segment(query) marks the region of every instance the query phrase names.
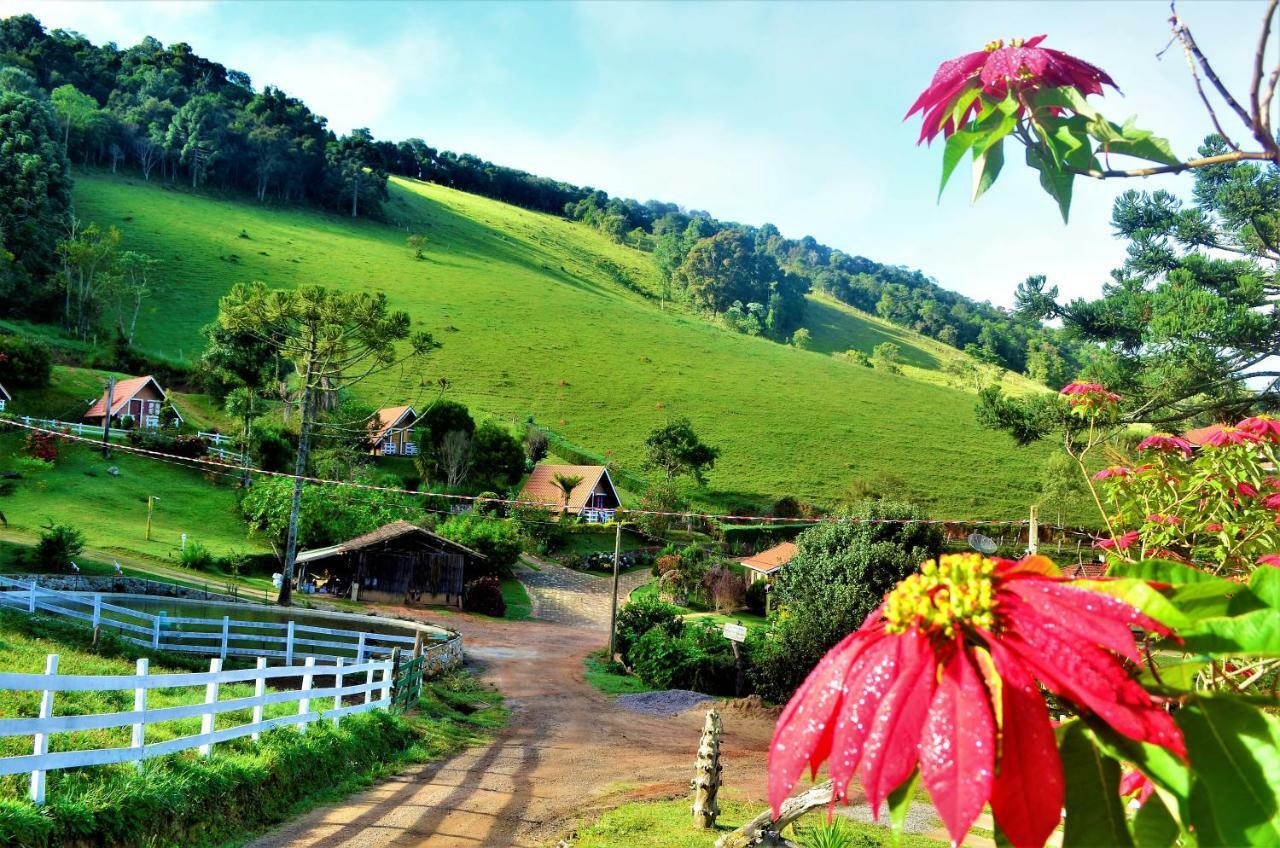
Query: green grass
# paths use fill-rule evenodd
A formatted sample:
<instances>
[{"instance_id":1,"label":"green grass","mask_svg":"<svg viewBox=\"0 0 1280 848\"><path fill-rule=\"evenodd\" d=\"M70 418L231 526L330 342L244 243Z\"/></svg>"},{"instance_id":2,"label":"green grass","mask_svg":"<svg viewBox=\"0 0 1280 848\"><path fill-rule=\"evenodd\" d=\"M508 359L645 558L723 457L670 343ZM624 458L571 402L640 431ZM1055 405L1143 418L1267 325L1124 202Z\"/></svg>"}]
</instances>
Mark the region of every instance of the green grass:
<instances>
[{"instance_id":1,"label":"green grass","mask_svg":"<svg viewBox=\"0 0 1280 848\"><path fill-rule=\"evenodd\" d=\"M762 805L749 805L722 793L718 798L721 811L716 828L711 830L699 830L691 827L690 798L626 803L602 814L595 821L578 826L573 844L577 848L648 848L659 845L669 848L710 848L722 834L744 824L764 809ZM889 828L847 820L844 828L851 838L850 848L876 848L893 844ZM902 848L940 848L944 843L916 835L904 834L897 844ZM816 811L799 822L800 830L824 820L823 811ZM788 832L787 836L794 838L795 834Z\"/></svg>"},{"instance_id":2,"label":"green grass","mask_svg":"<svg viewBox=\"0 0 1280 848\"><path fill-rule=\"evenodd\" d=\"M501 593L506 606L505 619L515 621L522 621L529 620L532 616L532 602L525 586L517 579L513 577L509 577L501 579Z\"/></svg>"},{"instance_id":3,"label":"green grass","mask_svg":"<svg viewBox=\"0 0 1280 848\"><path fill-rule=\"evenodd\" d=\"M686 620L701 620L711 622L718 626L728 623L737 623L745 625L749 628L762 628L767 626L767 618L744 610L726 613L693 606L674 605ZM656 599L658 595L658 580L654 579L639 586L630 593L628 600L633 601Z\"/></svg>"},{"instance_id":4,"label":"green grass","mask_svg":"<svg viewBox=\"0 0 1280 848\"><path fill-rule=\"evenodd\" d=\"M20 466L22 435L0 430L0 471L18 469L24 475L7 495L0 497L0 506L11 527L36 531L50 521L73 524L85 534L89 547L132 552L161 561L176 562L182 532L220 556L234 551L261 552L267 548L258 540L249 537L237 507L235 489L221 478L167 463L153 461L117 451L107 460L99 452L83 444L63 443L55 469L31 473ZM147 496L156 495L151 541L146 540ZM118 476L109 474L110 467L118 468Z\"/></svg>"},{"instance_id":5,"label":"green grass","mask_svg":"<svg viewBox=\"0 0 1280 848\"><path fill-rule=\"evenodd\" d=\"M259 280L281 288L316 282L351 291L376 286L444 343L423 372L385 377L360 389L364 400L376 404L421 401L430 391L421 384L446 376L455 399L510 421L532 414L571 441L611 455L626 468L639 468L646 433L672 416L689 415L705 439L722 450L703 502L722 508L766 502L785 493L822 504L838 501L855 480L890 474L903 481L895 488L945 518L1006 518L1023 516L1048 447L1016 450L1006 436L981 430L973 420L973 393L843 363L825 351L872 345L883 336L894 336L911 366L928 370L944 360L942 348L848 309L816 301L812 318L819 349L808 352L736 334L678 310L663 311L634 291L657 288L651 256L617 244L586 226L433 185L393 179L388 214L403 226L428 237L427 260L418 262L404 245L405 228L302 210L283 210L201 196L121 177L82 172L75 187L78 215L122 228L126 246L160 258L164 280L139 319L139 336L153 353L190 360L201 347L199 328L215 316L218 298L235 282Z\"/></svg>"},{"instance_id":6,"label":"green grass","mask_svg":"<svg viewBox=\"0 0 1280 848\"><path fill-rule=\"evenodd\" d=\"M605 694L613 697L619 695L655 691L654 687L648 685L638 678L627 673L620 664L608 662L605 651L598 651L587 656L584 661L584 678L586 682Z\"/></svg>"},{"instance_id":7,"label":"green grass","mask_svg":"<svg viewBox=\"0 0 1280 848\"><path fill-rule=\"evenodd\" d=\"M464 673L451 673L427 682L417 709L402 717L379 711L345 718L336 729L328 722L316 722L304 734L291 727L268 732L259 745L246 738L218 745L211 759L200 758L192 751L147 761L140 771L126 765L49 772L47 806L39 810L26 801L26 775L0 777L0 845L33 846L92 843L125 846L238 844L266 827L323 802L335 800L405 766L449 756L464 747L487 740L491 731L505 722L507 714L499 695ZM207 668L207 660L147 651L106 636L94 645L86 628L76 624L0 611L0 669L19 672L42 672L46 653L59 654L59 672L74 674L133 674L135 657L151 654L153 674ZM128 710L132 702L132 692L59 693L54 710L59 715ZM51 751L128 745L128 727L52 735ZM35 716L37 707L35 693L0 692L0 714L13 717ZM203 701L202 689L152 689L147 706L158 707ZM199 718L148 725L148 743L199 732ZM30 753L30 738L10 737L0 742L0 756ZM221 686L222 699L253 694L251 683ZM218 727L249 720L248 710L218 716ZM267 705L267 717L296 711L295 704Z\"/></svg>"}]
</instances>

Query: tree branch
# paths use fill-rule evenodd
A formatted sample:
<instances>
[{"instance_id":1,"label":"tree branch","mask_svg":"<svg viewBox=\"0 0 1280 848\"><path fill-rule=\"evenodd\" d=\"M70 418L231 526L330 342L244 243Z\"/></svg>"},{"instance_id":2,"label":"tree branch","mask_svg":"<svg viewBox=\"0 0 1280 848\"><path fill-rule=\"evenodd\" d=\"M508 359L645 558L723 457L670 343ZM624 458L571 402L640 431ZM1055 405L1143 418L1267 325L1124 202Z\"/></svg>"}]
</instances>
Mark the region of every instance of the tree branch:
<instances>
[{"instance_id":1,"label":"tree branch","mask_svg":"<svg viewBox=\"0 0 1280 848\"><path fill-rule=\"evenodd\" d=\"M1267 112L1263 112L1263 105L1260 99L1260 88L1263 77L1265 56L1269 43L1272 21L1280 4L1280 0L1270 0L1266 10L1259 40L1254 59L1254 71L1250 91L1250 98L1254 113L1254 135L1270 137L1269 124L1269 107L1270 95L1268 93Z\"/></svg>"},{"instance_id":2,"label":"tree branch","mask_svg":"<svg viewBox=\"0 0 1280 848\"><path fill-rule=\"evenodd\" d=\"M1176 10L1176 0L1170 2L1171 16L1170 21L1174 33L1187 51L1199 64L1214 87L1230 108L1240 117L1247 129L1252 133L1254 129L1254 122L1249 114L1230 93L1220 79L1208 60L1200 50L1188 27L1181 20Z\"/></svg>"},{"instance_id":3,"label":"tree branch","mask_svg":"<svg viewBox=\"0 0 1280 848\"><path fill-rule=\"evenodd\" d=\"M1086 169L1067 167L1063 169L1077 175L1098 179L1142 177L1164 174L1174 174L1218 164L1246 161L1276 161L1280 154L1274 155L1268 152L1234 151L1229 153L1189 160L1177 164L1127 170L1107 169Z\"/></svg>"}]
</instances>

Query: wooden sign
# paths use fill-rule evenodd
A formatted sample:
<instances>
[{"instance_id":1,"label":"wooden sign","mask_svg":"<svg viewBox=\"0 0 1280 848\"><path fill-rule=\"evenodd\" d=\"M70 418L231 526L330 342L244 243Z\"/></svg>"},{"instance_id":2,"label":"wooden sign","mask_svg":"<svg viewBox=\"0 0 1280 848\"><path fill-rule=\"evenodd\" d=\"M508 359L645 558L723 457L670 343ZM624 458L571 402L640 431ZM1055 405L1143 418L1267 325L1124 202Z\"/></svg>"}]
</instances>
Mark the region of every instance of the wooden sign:
<instances>
[{"instance_id":1,"label":"wooden sign","mask_svg":"<svg viewBox=\"0 0 1280 848\"><path fill-rule=\"evenodd\" d=\"M731 623L725 623L723 629L723 633L724 637L734 642L740 643L745 641L747 637L747 628L743 625Z\"/></svg>"}]
</instances>

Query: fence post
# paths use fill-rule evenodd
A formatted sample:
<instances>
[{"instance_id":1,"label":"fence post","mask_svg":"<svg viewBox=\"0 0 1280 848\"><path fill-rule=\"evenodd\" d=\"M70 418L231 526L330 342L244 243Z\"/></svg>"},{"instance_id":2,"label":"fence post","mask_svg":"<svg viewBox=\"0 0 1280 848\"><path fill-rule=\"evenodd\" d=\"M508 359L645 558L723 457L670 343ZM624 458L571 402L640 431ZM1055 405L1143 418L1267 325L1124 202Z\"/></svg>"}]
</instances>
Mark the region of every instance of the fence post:
<instances>
[{"instance_id":1,"label":"fence post","mask_svg":"<svg viewBox=\"0 0 1280 848\"><path fill-rule=\"evenodd\" d=\"M337 664L335 674L335 689L342 690L344 683L343 665L344 661L342 657L337 657L336 662ZM340 690L334 697L334 711L341 710L343 697ZM332 720L334 727L338 726L340 720L339 716L335 714Z\"/></svg>"},{"instance_id":2,"label":"fence post","mask_svg":"<svg viewBox=\"0 0 1280 848\"><path fill-rule=\"evenodd\" d=\"M220 654L220 658L225 660L228 652L229 632L229 628L230 616L223 615L222 636Z\"/></svg>"},{"instance_id":3,"label":"fence post","mask_svg":"<svg viewBox=\"0 0 1280 848\"><path fill-rule=\"evenodd\" d=\"M206 686L205 705L217 704L219 694L219 685L218 680L215 676ZM202 714L201 734L210 734L214 731L215 713L212 711ZM211 757L213 744L210 740L199 747L199 754L203 757ZM220 673L222 669L222 659L210 659L210 674Z\"/></svg>"},{"instance_id":4,"label":"fence post","mask_svg":"<svg viewBox=\"0 0 1280 848\"><path fill-rule=\"evenodd\" d=\"M101 620L101 608L102 598L100 594L95 594L93 600L92 628L95 632L95 641L97 637L96 631L99 629Z\"/></svg>"},{"instance_id":5,"label":"fence post","mask_svg":"<svg viewBox=\"0 0 1280 848\"><path fill-rule=\"evenodd\" d=\"M399 648L393 648L391 656L384 668L383 676L382 699L388 701L388 708L393 695L393 682L398 664L399 654Z\"/></svg>"},{"instance_id":6,"label":"fence post","mask_svg":"<svg viewBox=\"0 0 1280 848\"><path fill-rule=\"evenodd\" d=\"M44 770L32 770L30 785L30 800L37 805L43 805L45 800L46 774ZM50 690L43 690L39 708L39 719L47 719L52 716L54 692ZM33 755L40 756L48 753L48 734L44 733L34 733ZM46 660L45 674L51 676L57 676L58 660L58 654L48 654Z\"/></svg>"},{"instance_id":7,"label":"fence post","mask_svg":"<svg viewBox=\"0 0 1280 848\"><path fill-rule=\"evenodd\" d=\"M28 613L33 615L36 611L37 599L36 600L37 590L36 580L33 578L30 585L30 590L28 606Z\"/></svg>"},{"instance_id":8,"label":"fence post","mask_svg":"<svg viewBox=\"0 0 1280 848\"><path fill-rule=\"evenodd\" d=\"M285 651L285 665L292 665L293 661L295 634L295 623L292 619L287 622L286 644Z\"/></svg>"},{"instance_id":9,"label":"fence post","mask_svg":"<svg viewBox=\"0 0 1280 848\"><path fill-rule=\"evenodd\" d=\"M153 630L152 647L158 649L160 645L160 640L163 617L163 613L155 616L153 623Z\"/></svg>"},{"instance_id":10,"label":"fence post","mask_svg":"<svg viewBox=\"0 0 1280 848\"><path fill-rule=\"evenodd\" d=\"M256 678L254 696L258 701L253 708L252 719L253 724L257 725L261 723L263 719L264 706L261 702L265 695L266 689L266 679L264 674ZM267 657L258 657L256 661L256 669L261 672L267 668ZM251 735L254 742L260 741L261 733L255 730Z\"/></svg>"},{"instance_id":11,"label":"fence post","mask_svg":"<svg viewBox=\"0 0 1280 848\"><path fill-rule=\"evenodd\" d=\"M362 631L359 634L357 644L355 662L359 664L364 661L366 646L366 633Z\"/></svg>"},{"instance_id":12,"label":"fence post","mask_svg":"<svg viewBox=\"0 0 1280 848\"><path fill-rule=\"evenodd\" d=\"M145 714L132 726L131 748L141 750L145 744ZM134 703L133 708L135 712L145 712L147 704L147 687L140 681L134 692ZM145 677L149 672L149 658L139 658L136 662L136 674L140 677ZM141 770L143 760L139 754L139 758L135 762L135 768Z\"/></svg>"},{"instance_id":13,"label":"fence post","mask_svg":"<svg viewBox=\"0 0 1280 848\"><path fill-rule=\"evenodd\" d=\"M372 666L367 670L366 677L366 684L371 684L375 682L375 670ZM368 704L372 703L374 699L374 688L367 688L365 692L365 703Z\"/></svg>"},{"instance_id":14,"label":"fence post","mask_svg":"<svg viewBox=\"0 0 1280 848\"><path fill-rule=\"evenodd\" d=\"M315 666L315 657L307 657L304 664L307 669L303 674L301 691L305 693L312 689L313 673L311 669ZM298 715L303 716L310 712L310 697L303 697L299 699ZM305 732L308 721L304 720L298 726L300 732ZM292 620L289 625L292 632Z\"/></svg>"}]
</instances>

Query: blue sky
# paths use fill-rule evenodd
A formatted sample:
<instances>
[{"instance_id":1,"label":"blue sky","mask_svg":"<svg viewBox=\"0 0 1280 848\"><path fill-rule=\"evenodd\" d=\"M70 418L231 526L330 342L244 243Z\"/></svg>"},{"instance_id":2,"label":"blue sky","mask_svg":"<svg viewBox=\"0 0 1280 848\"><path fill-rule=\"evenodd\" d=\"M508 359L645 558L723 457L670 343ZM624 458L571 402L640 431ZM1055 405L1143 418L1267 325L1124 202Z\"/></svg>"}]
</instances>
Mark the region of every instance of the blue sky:
<instances>
[{"instance_id":1,"label":"blue sky","mask_svg":"<svg viewBox=\"0 0 1280 848\"><path fill-rule=\"evenodd\" d=\"M32 11L50 27L74 28L94 40L132 44L148 33L167 43L186 40L200 53L302 98L340 131L367 125L381 138L423 137L435 147L475 153L499 163L641 199L658 198L747 223L773 222L788 236L810 235L848 252L922 269L950 288L1007 306L1016 283L1028 274L1045 273L1068 294L1093 294L1124 255L1108 224L1111 199L1128 187L1188 191L1189 177L1077 185L1071 225L1064 227L1054 206L1019 159L1010 162L996 187L971 209L966 174L959 173L940 204L935 202L941 151L915 147L918 123L900 120L939 62L995 39L1049 33L1048 43L1105 67L1124 90L1099 102L1113 121L1137 114L1140 125L1170 137L1178 154L1189 155L1208 127L1179 50L1154 58L1170 39L1165 2L640 3L207 2L88 3L0 0L0 14ZM1184 2L1179 10L1230 86L1245 88L1262 2Z\"/></svg>"}]
</instances>

